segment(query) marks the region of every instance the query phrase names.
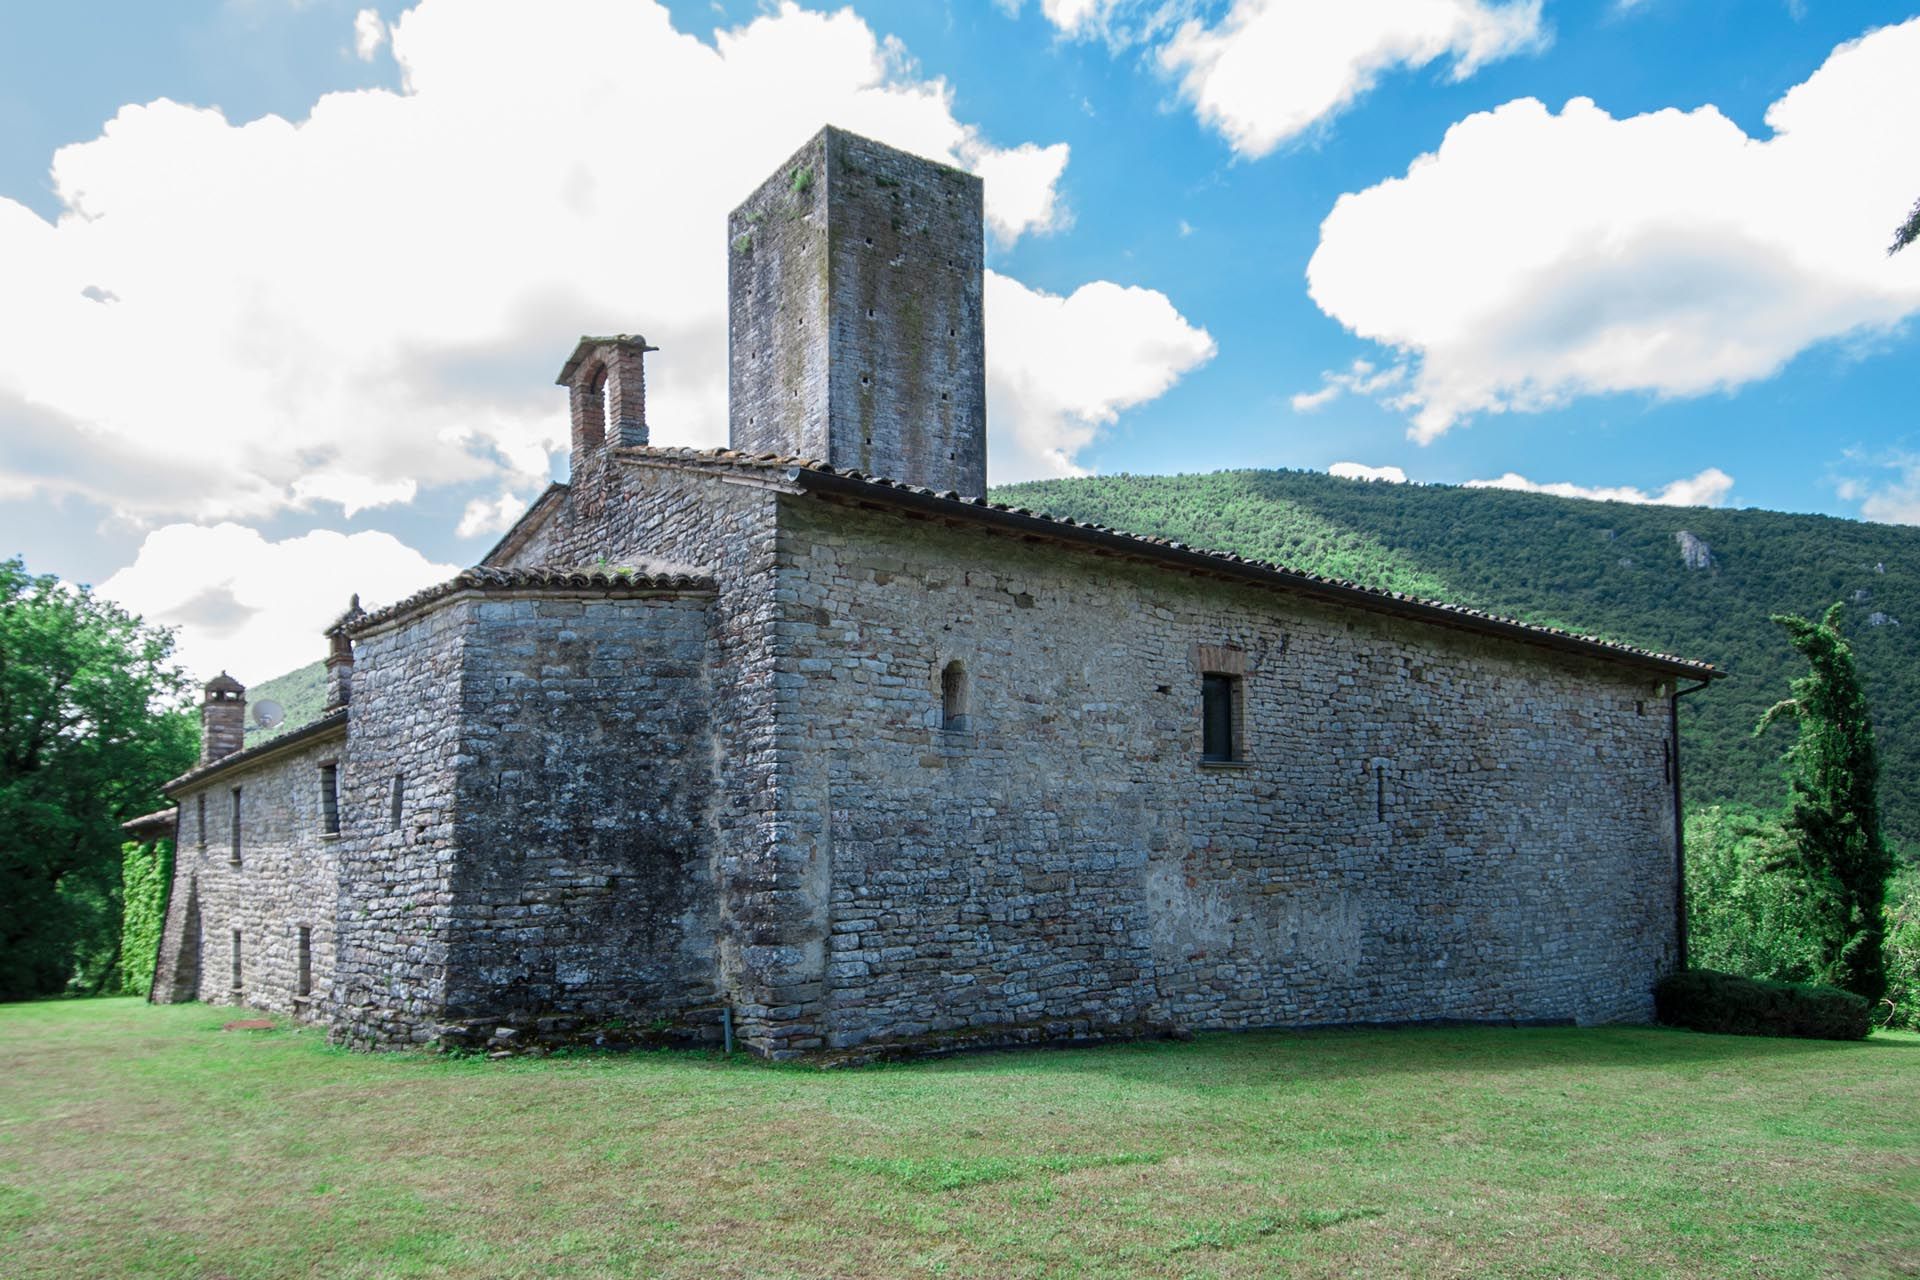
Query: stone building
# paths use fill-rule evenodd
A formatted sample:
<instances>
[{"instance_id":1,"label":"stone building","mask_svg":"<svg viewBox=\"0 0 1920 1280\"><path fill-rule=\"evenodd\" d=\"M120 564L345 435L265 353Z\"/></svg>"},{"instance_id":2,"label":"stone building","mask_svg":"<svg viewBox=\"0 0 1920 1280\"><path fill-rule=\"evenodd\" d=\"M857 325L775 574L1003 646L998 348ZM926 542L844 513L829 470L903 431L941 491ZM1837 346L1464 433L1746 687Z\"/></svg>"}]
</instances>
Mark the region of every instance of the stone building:
<instances>
[{"instance_id":1,"label":"stone building","mask_svg":"<svg viewBox=\"0 0 1920 1280\"><path fill-rule=\"evenodd\" d=\"M572 420L571 468L473 570L371 613L352 607L329 632L329 710L313 724L239 750L245 691L224 678L207 686L205 759L169 788L179 804L179 855L154 998L239 1002L311 1019L352 1045L463 1043L644 1026L671 1037L713 1039L725 1022L756 1053L874 1052L1217 1028L1398 1021L1646 1019L1652 983L1683 958L1673 698L1707 665L986 501L980 183L974 177L830 128L814 138L735 212L729 223L732 450L661 449L649 445L641 337L583 338L561 369Z\"/></svg>"}]
</instances>

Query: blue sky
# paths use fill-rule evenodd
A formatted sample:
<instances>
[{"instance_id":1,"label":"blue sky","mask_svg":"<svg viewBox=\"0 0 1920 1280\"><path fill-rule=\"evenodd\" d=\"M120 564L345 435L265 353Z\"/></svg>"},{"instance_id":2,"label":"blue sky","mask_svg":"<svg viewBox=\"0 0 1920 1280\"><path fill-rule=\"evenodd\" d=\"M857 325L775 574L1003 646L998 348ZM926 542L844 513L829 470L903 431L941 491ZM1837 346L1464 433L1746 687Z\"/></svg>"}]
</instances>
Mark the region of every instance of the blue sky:
<instances>
[{"instance_id":1,"label":"blue sky","mask_svg":"<svg viewBox=\"0 0 1920 1280\"><path fill-rule=\"evenodd\" d=\"M988 178L992 476L1263 467L1381 469L1419 481L1566 485L1618 495L1920 522L1920 433L1913 407L1920 252L1887 260L1883 244L1920 189L1920 152L1893 139L1920 97L1920 6L1713 0L1379 0L1336 6L1275 0L880 1L825 11L751 3L461 0L183 0L7 8L0 16L0 279L0 497L0 552L101 588L182 632L189 664L258 679L320 653L313 631L355 589L381 600L476 559L548 475L563 476L564 401L550 379L580 331L638 329L663 348L648 363L656 441L713 445L724 441L723 211L827 119L974 168Z\"/></svg>"}]
</instances>

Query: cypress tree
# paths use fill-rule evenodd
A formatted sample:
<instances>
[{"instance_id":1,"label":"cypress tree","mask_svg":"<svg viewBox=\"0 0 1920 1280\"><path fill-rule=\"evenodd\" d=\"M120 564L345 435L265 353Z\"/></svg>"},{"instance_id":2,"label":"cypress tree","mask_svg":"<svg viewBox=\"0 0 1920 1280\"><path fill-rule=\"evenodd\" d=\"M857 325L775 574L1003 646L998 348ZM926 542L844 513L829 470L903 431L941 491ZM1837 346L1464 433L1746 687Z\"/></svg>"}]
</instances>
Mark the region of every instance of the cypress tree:
<instances>
[{"instance_id":1,"label":"cypress tree","mask_svg":"<svg viewBox=\"0 0 1920 1280\"><path fill-rule=\"evenodd\" d=\"M1792 792L1786 823L1794 842L1789 864L1807 895L1822 934L1823 970L1818 979L1878 1003L1885 991L1883 897L1893 862L1880 828L1877 794L1879 768L1869 710L1850 647L1838 628L1844 605L1836 604L1818 622L1794 615L1775 615L1771 620L1786 631L1790 645L1810 662L1811 671L1791 683L1792 697L1769 708L1756 728L1756 735L1784 717L1797 720L1798 736L1787 757L1793 771Z\"/></svg>"}]
</instances>

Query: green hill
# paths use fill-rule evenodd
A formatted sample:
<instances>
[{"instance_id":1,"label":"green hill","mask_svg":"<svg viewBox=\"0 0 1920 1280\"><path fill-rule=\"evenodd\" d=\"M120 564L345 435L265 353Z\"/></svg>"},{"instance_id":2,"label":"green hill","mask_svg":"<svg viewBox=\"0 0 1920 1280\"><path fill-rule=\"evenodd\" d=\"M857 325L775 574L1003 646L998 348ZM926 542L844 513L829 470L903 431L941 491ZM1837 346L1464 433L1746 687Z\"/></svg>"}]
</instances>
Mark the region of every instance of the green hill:
<instances>
[{"instance_id":1,"label":"green hill","mask_svg":"<svg viewBox=\"0 0 1920 1280\"><path fill-rule=\"evenodd\" d=\"M245 745L250 747L319 719L325 703L325 661L315 662L260 683L248 689L249 716L245 734ZM284 722L272 728L264 728L253 722L252 709L268 698L279 702L285 710Z\"/></svg>"},{"instance_id":2,"label":"green hill","mask_svg":"<svg viewBox=\"0 0 1920 1280\"><path fill-rule=\"evenodd\" d=\"M1788 728L1754 740L1750 729L1803 667L1767 618L1777 612L1817 613L1839 600L1848 604L1846 625L1868 683L1883 760L1882 798L1888 830L1902 844L1920 843L1920 661L1920 529L1766 511L1640 506L1483 489L1348 481L1316 472L1242 471L1183 476L1116 476L1029 483L995 488L995 500L1176 540L1557 625L1715 663L1730 674L1712 690L1682 701L1688 802L1732 801L1772 806L1784 795L1780 755L1792 738ZM1711 567L1687 568L1676 534L1690 533L1710 547Z\"/></svg>"},{"instance_id":3,"label":"green hill","mask_svg":"<svg viewBox=\"0 0 1920 1280\"><path fill-rule=\"evenodd\" d=\"M995 488L995 500L1480 608L1713 662L1730 674L1712 690L1683 701L1687 796L1693 805L1726 800L1771 807L1784 795L1780 755L1791 740L1788 728L1754 740L1750 731L1766 707L1783 696L1800 665L1767 617L1776 612L1816 613L1840 599L1848 603L1847 626L1868 681L1883 760L1882 794L1888 831L1903 845L1920 842L1920 529L1765 511L1635 506L1493 490L1348 481L1316 472L1239 471L1187 476L1117 476L1031 483ZM287 709L283 732L317 718L324 700L324 667L318 661L250 689L249 700L273 697ZM1684 565L1676 534L1685 531L1708 544L1713 564L1697 570ZM249 724L249 745L267 734Z\"/></svg>"}]
</instances>

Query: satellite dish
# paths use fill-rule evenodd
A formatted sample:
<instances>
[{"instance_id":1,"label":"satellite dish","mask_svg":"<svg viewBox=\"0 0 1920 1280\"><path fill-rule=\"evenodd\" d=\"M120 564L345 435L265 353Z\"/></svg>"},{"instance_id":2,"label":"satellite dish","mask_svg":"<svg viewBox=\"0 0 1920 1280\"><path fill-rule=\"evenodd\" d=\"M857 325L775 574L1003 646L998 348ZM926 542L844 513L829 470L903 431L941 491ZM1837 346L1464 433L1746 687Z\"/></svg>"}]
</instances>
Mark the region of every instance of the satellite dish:
<instances>
[{"instance_id":1,"label":"satellite dish","mask_svg":"<svg viewBox=\"0 0 1920 1280\"><path fill-rule=\"evenodd\" d=\"M253 704L252 713L255 724L260 728L270 729L283 723L285 716L285 709L278 701L271 699L263 699Z\"/></svg>"}]
</instances>

